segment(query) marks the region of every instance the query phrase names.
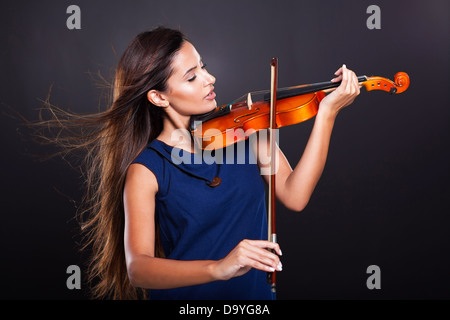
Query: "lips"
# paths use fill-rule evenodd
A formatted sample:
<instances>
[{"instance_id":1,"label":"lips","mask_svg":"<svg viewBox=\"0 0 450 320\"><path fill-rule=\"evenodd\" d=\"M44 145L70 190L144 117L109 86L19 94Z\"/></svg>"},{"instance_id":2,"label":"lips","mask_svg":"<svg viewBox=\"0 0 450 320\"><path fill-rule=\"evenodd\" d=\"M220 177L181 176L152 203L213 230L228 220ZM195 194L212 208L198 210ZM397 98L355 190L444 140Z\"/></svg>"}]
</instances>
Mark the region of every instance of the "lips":
<instances>
[{"instance_id":1,"label":"lips","mask_svg":"<svg viewBox=\"0 0 450 320\"><path fill-rule=\"evenodd\" d=\"M216 95L213 90L215 89L213 88L204 99L208 100L212 100L215 99Z\"/></svg>"}]
</instances>

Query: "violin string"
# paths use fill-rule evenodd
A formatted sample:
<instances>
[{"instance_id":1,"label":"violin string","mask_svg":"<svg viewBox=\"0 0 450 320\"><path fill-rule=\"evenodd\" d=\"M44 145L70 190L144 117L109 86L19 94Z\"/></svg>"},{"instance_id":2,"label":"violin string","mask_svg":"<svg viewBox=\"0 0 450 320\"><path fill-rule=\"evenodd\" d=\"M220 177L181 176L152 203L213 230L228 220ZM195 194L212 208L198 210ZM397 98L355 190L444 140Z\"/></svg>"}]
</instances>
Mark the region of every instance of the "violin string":
<instances>
[{"instance_id":1,"label":"violin string","mask_svg":"<svg viewBox=\"0 0 450 320\"><path fill-rule=\"evenodd\" d=\"M253 96L253 95L262 94L266 94L270 92L270 90L261 90L257 91L251 91L239 97L231 102L230 104L232 104L243 101L247 99L248 95L249 94Z\"/></svg>"}]
</instances>

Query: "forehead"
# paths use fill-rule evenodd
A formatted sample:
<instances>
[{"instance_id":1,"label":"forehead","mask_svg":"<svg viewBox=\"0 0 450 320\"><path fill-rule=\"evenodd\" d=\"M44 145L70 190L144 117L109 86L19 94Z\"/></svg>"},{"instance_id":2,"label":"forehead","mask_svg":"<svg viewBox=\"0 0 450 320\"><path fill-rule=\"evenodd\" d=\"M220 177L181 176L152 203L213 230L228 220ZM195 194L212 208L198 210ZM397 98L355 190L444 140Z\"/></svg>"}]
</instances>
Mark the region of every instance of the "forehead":
<instances>
[{"instance_id":1,"label":"forehead","mask_svg":"<svg viewBox=\"0 0 450 320\"><path fill-rule=\"evenodd\" d=\"M172 64L174 74L179 74L184 75L186 71L193 67L197 66L197 65L201 58L199 54L191 43L186 40L182 45L180 49L176 54L173 59Z\"/></svg>"}]
</instances>

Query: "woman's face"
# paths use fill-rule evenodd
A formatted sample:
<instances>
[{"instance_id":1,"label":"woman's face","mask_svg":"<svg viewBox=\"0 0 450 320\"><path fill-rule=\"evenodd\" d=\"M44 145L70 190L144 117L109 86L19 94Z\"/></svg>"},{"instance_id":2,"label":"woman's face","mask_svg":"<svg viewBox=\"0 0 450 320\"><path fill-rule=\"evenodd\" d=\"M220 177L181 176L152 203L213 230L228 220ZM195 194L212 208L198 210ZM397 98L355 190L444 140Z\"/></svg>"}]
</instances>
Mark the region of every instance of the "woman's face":
<instances>
[{"instance_id":1,"label":"woman's face","mask_svg":"<svg viewBox=\"0 0 450 320\"><path fill-rule=\"evenodd\" d=\"M168 89L163 93L164 97L175 111L181 115L188 116L196 114L201 114L213 110L217 105L215 98L214 88L215 78L207 72L199 54L191 43L185 41L180 49L174 57L172 63L173 72L167 81Z\"/></svg>"}]
</instances>

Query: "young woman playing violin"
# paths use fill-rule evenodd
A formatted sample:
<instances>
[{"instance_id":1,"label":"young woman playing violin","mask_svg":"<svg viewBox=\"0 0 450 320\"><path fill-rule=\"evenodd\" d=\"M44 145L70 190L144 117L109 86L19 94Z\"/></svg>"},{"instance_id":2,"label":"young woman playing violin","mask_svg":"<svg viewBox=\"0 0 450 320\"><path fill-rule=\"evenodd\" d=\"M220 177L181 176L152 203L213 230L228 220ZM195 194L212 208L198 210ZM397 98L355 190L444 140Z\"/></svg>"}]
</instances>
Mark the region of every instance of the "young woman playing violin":
<instances>
[{"instance_id":1,"label":"young woman playing violin","mask_svg":"<svg viewBox=\"0 0 450 320\"><path fill-rule=\"evenodd\" d=\"M265 165L259 159L256 147L247 140L243 141L246 163L226 162L221 164L201 162L179 163L172 158L174 154L195 158L197 152L192 143L180 143L172 138L175 131L188 128L191 116L205 113L216 108L214 85L216 80L206 69L200 55L192 44L178 31L162 27L137 35L122 55L116 73L113 104L108 110L90 118L79 119L78 124L87 123L96 127L82 146L88 148L87 197L89 216L83 227L93 251L89 275L94 281L94 297L135 298L146 292L150 299L274 299L265 273L282 270L280 246L267 240L267 219L263 180L269 181L267 174L261 178L260 171ZM321 102L308 143L298 164L293 170L281 150L277 148L279 166L276 176L276 196L281 203L294 211L301 211L307 204L324 168L334 121L340 110L352 103L361 90L354 73L344 65L335 72L334 82L342 81L338 88L326 96ZM211 179L217 176L221 178L221 185L211 187Z\"/></svg>"},{"instance_id":2,"label":"young woman playing violin","mask_svg":"<svg viewBox=\"0 0 450 320\"><path fill-rule=\"evenodd\" d=\"M141 92L142 106L151 114L151 109L157 109L162 119L161 129L153 140L145 137L151 143L128 168L124 187L125 241L125 255L128 275L131 286L150 289L150 298L161 299L272 299L270 288L266 280L266 272L283 269L280 261L281 251L278 244L264 240L266 233L265 222L264 189L260 182L261 178L255 164L222 164L219 173L223 182L219 187L210 188L200 173L215 175L218 169L209 164L189 164L180 169L170 160L174 145L183 152L195 154L194 144L180 144L172 139L174 130L188 128L191 116L208 112L216 108L214 85L216 80L206 69L201 57L192 44L176 31L159 29L138 36L128 48L121 61L118 84L127 84L132 80L139 80L138 76L161 77L159 85L149 85L155 80L142 81L143 87L137 88ZM339 87L322 100L311 135L300 161L293 170L281 150L277 150L280 161L277 176L277 197L282 204L295 211L300 211L306 206L324 168L332 130L335 119L340 110L352 103L361 90L356 75L344 65L336 71L334 81L342 81ZM165 258L158 258L155 253L156 223L159 223L159 237L162 242ZM136 59L137 65L127 65L130 51L138 55L151 55L154 59ZM149 70L143 75L138 74L143 68L161 72L154 75ZM266 249L274 249L274 254ZM118 91L124 90L119 86Z\"/></svg>"}]
</instances>

